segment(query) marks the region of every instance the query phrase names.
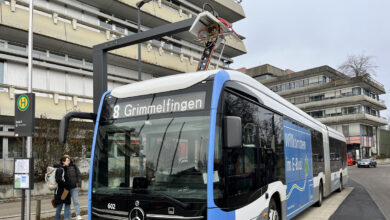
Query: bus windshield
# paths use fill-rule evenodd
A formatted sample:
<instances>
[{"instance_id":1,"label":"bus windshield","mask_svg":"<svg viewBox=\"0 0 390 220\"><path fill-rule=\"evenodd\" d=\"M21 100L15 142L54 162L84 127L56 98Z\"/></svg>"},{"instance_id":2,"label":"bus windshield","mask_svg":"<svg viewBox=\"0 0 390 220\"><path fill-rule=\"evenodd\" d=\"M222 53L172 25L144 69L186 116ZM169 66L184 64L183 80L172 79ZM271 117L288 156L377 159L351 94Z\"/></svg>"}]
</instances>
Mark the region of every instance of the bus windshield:
<instances>
[{"instance_id":1,"label":"bus windshield","mask_svg":"<svg viewBox=\"0 0 390 220\"><path fill-rule=\"evenodd\" d=\"M96 194L119 194L146 193L150 195L166 195L173 198L198 199L205 199L207 194L205 177L207 169L208 136L209 132L209 111L204 110L184 113L173 113L158 115L150 115L133 119L128 118L100 124L96 141L94 165L93 186L92 192Z\"/></svg>"}]
</instances>

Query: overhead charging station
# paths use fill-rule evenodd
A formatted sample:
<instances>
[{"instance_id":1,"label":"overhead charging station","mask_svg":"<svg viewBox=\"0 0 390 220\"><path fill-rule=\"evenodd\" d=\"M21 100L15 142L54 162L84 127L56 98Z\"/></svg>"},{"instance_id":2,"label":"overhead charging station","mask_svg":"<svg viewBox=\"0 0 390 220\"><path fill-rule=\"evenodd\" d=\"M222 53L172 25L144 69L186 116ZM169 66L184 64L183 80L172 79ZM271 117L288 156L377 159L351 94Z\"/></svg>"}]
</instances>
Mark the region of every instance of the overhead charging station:
<instances>
[{"instance_id":1,"label":"overhead charging station","mask_svg":"<svg viewBox=\"0 0 390 220\"><path fill-rule=\"evenodd\" d=\"M239 35L235 33L230 24L222 18L218 17L216 12L203 11L196 17L177 22L164 25L142 32L120 38L93 46L93 113L77 112L71 112L65 115L61 121L59 138L61 143L65 143L66 139L69 121L73 118L88 119L95 121L98 111L101 97L107 90L107 53L112 50L118 49L151 40L187 31L194 35L199 40L204 42L204 50L198 65L197 71L207 70L211 58L214 51L220 44L222 39L227 35L231 35L237 39L240 39Z\"/></svg>"},{"instance_id":2,"label":"overhead charging station","mask_svg":"<svg viewBox=\"0 0 390 220\"><path fill-rule=\"evenodd\" d=\"M132 35L124 37L94 46L93 49L93 99L94 113L97 113L101 96L107 91L107 54L109 51L129 46L170 35L176 34L181 32L188 31L198 39L204 41L205 45L205 50L202 55L202 57L205 55L208 62L211 57L213 50L219 45L221 37L220 36L225 34L234 33L233 36L238 37L234 32L229 24L222 19L219 19L209 12L205 10L196 17L178 22L165 25ZM206 70L208 66L198 67L197 71ZM200 60L199 64L202 64L203 59ZM212 48L209 44L214 45Z\"/></svg>"}]
</instances>

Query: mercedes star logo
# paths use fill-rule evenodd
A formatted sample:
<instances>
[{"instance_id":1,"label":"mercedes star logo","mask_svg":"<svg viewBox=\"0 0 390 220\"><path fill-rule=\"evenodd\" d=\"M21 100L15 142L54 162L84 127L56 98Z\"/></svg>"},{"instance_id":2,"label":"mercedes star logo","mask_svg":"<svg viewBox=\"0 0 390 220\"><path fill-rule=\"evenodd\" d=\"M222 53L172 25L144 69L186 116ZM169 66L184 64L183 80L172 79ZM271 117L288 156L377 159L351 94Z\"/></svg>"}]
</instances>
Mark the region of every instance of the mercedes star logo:
<instances>
[{"instance_id":1,"label":"mercedes star logo","mask_svg":"<svg viewBox=\"0 0 390 220\"><path fill-rule=\"evenodd\" d=\"M129 216L129 220L143 220L145 219L145 215L143 210L141 210L143 209L139 207L135 207L130 211Z\"/></svg>"}]
</instances>

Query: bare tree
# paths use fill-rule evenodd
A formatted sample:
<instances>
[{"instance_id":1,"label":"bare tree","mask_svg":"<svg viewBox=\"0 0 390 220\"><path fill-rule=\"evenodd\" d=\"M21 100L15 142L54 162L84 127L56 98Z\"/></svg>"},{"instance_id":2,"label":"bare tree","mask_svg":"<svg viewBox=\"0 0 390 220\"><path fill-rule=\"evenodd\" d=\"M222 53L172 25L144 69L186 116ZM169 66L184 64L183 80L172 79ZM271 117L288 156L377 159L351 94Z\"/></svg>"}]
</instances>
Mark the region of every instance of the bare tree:
<instances>
[{"instance_id":1,"label":"bare tree","mask_svg":"<svg viewBox=\"0 0 390 220\"><path fill-rule=\"evenodd\" d=\"M376 76L376 70L378 66L376 66L373 60L374 57L365 55L365 53L361 53L363 54L355 55L348 55L347 60L342 64L338 67L338 70L352 77L355 77L365 75L372 75Z\"/></svg>"},{"instance_id":2,"label":"bare tree","mask_svg":"<svg viewBox=\"0 0 390 220\"><path fill-rule=\"evenodd\" d=\"M58 141L59 120L48 119L45 115L41 115L41 117L36 120L36 131L33 140L33 145L34 147L33 152L35 160L35 172L36 180L39 181L43 180L47 166L57 163L60 158L65 154L69 154L77 161L83 157L87 156L89 155L85 155L91 151L93 128L92 123L77 121L73 121L70 123L68 135L68 144L65 146Z\"/></svg>"}]
</instances>

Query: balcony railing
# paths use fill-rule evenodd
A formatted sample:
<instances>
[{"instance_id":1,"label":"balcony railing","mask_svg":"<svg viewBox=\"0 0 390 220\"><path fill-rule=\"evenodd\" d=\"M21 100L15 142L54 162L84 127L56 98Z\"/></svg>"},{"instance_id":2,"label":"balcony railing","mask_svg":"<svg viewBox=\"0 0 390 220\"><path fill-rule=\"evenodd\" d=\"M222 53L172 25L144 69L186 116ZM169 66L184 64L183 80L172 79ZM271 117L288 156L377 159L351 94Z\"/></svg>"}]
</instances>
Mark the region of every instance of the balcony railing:
<instances>
[{"instance_id":1,"label":"balcony railing","mask_svg":"<svg viewBox=\"0 0 390 220\"><path fill-rule=\"evenodd\" d=\"M379 85L380 87L384 88L384 85L379 82L375 80L368 74L364 75L364 77L370 81L374 82L374 83Z\"/></svg>"},{"instance_id":2,"label":"balcony railing","mask_svg":"<svg viewBox=\"0 0 390 220\"><path fill-rule=\"evenodd\" d=\"M373 116L378 118L387 119L386 117L379 116L375 114L364 112L356 112L354 113L335 113L330 115L316 116L311 116L314 118L328 118L341 116L352 115L365 114Z\"/></svg>"},{"instance_id":3,"label":"balcony railing","mask_svg":"<svg viewBox=\"0 0 390 220\"><path fill-rule=\"evenodd\" d=\"M312 100L301 102L294 102L293 104L297 105L300 104L312 103L313 102L329 100L334 99L344 98L348 97L357 96L363 95L377 101L383 103L381 104L385 104L385 102L384 100L372 98L371 96L365 94L361 94L345 93L347 94L337 96L324 98L317 100Z\"/></svg>"},{"instance_id":4,"label":"balcony railing","mask_svg":"<svg viewBox=\"0 0 390 220\"><path fill-rule=\"evenodd\" d=\"M119 38L123 36L127 33L129 35L134 33L132 30L137 26L127 21L120 20L119 21L117 17L112 19L121 23L120 24L114 25L107 24L104 22L102 22L97 19L97 24L94 24L88 21L84 20L77 20L76 28L78 27L83 28L94 31L98 33L105 34L110 38ZM177 44L180 48L178 51L178 47L168 48L164 47L163 50L169 50L171 56L180 57L182 53L184 57L193 57L195 63L199 62L201 53L204 52L202 48L193 45L189 46L179 40L176 40L170 37L163 37L164 41L170 42L170 44ZM35 4L34 9L34 13L37 13L43 15L52 19L53 13L57 14L57 19L70 24L74 18L60 12L51 10L41 6ZM232 60L222 55L222 58L218 64L221 67L228 68L229 66L224 61L232 62ZM17 6L21 9L28 10L28 4L27 0L21 0L17 2ZM196 16L196 13L181 7L181 12L188 17ZM104 18L111 20L109 15L107 15L101 12L95 12L92 10L88 10L88 12L97 16L104 16ZM193 55L183 53L181 48L185 48L190 51L196 52L199 56L194 58ZM217 66L218 53L214 53L213 58L210 62L214 64L210 67ZM166 1L162 1L162 4L166 6L179 7ZM26 47L18 48L18 45L15 45L15 49L26 50ZM158 46L153 44L156 42L148 42L153 46ZM6 1L5 4L10 5L10 1ZM147 42L142 46L147 46ZM145 30L150 28L144 27ZM107 35L108 31L109 35Z\"/></svg>"}]
</instances>

